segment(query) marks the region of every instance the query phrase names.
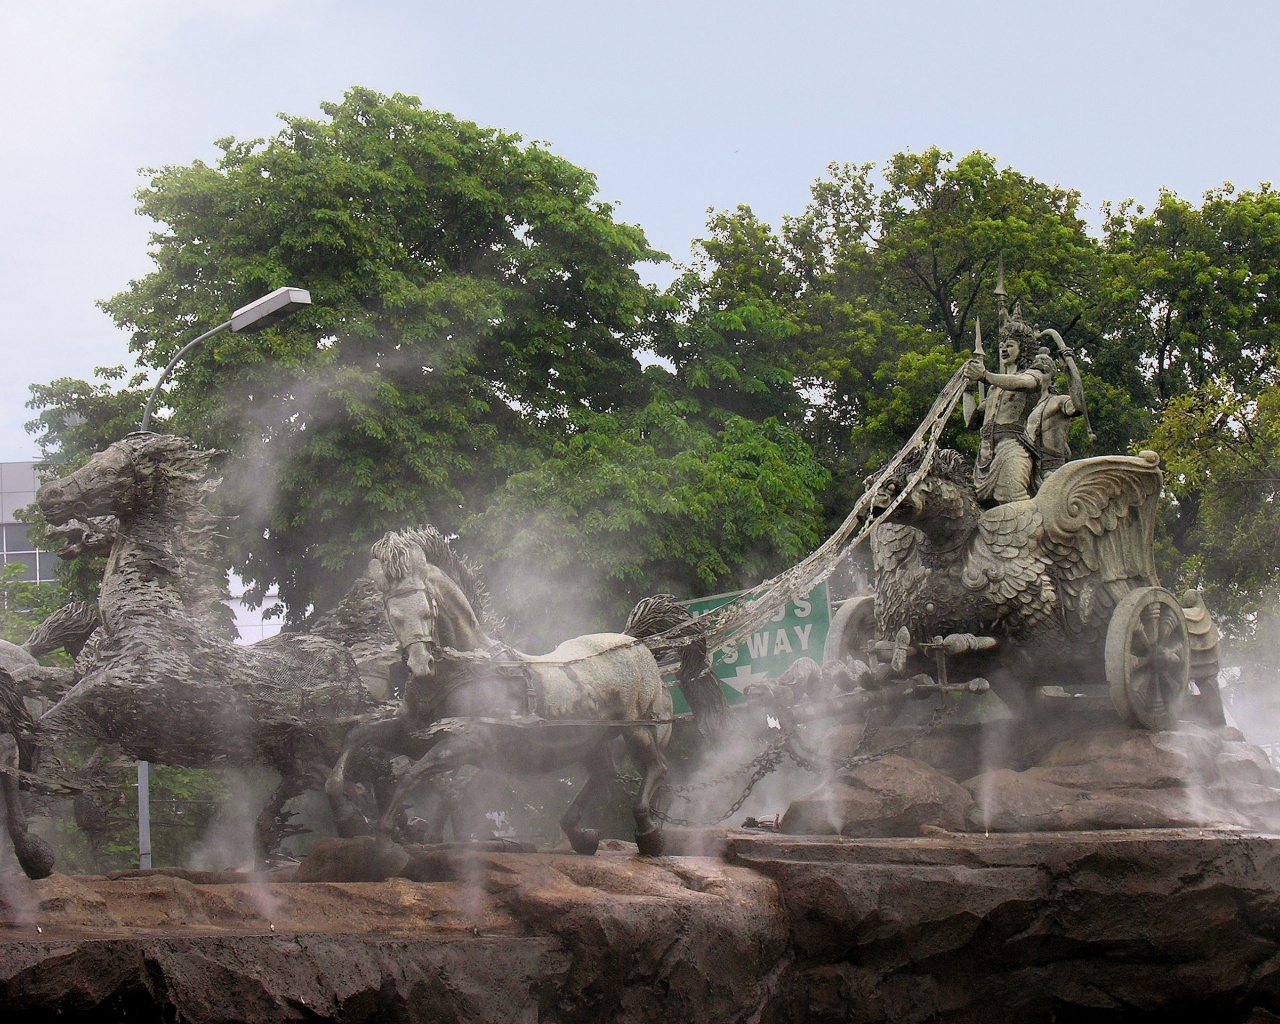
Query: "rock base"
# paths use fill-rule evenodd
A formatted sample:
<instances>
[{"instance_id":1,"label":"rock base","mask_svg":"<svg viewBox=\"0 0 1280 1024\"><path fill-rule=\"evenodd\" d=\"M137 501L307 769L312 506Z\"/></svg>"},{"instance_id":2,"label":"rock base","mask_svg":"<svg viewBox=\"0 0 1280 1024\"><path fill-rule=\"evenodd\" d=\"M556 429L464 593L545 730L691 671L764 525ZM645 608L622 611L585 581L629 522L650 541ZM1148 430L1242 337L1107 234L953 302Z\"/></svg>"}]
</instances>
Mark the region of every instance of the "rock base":
<instances>
[{"instance_id":1,"label":"rock base","mask_svg":"<svg viewBox=\"0 0 1280 1024\"><path fill-rule=\"evenodd\" d=\"M1246 743L1238 731L1183 723L1177 731L1160 732L1112 727L1096 728L1037 747L1019 743L1003 722L994 729L969 731L969 750L986 752L989 770L973 772L973 762L950 753L960 735L931 737L928 749L907 748L911 756L893 754L842 773L793 803L781 822L787 834L910 837L927 830L998 832L1061 831L1228 826L1280 834L1280 775L1260 748ZM945 755L926 764L929 754Z\"/></svg>"},{"instance_id":2,"label":"rock base","mask_svg":"<svg viewBox=\"0 0 1280 1024\"><path fill-rule=\"evenodd\" d=\"M0 993L8 1021L188 1021L618 1022L812 1024L829 1022L1165 1021L1174 1010L1223 1021L1266 1020L1280 1011L1280 838L1227 831L1157 830L1066 834L933 836L913 839L800 838L732 832L717 837L724 856L641 858L622 850L586 857L455 850L409 861L433 865L436 881L207 883L155 873L118 878L7 880L0 894L11 924L0 932Z\"/></svg>"}]
</instances>

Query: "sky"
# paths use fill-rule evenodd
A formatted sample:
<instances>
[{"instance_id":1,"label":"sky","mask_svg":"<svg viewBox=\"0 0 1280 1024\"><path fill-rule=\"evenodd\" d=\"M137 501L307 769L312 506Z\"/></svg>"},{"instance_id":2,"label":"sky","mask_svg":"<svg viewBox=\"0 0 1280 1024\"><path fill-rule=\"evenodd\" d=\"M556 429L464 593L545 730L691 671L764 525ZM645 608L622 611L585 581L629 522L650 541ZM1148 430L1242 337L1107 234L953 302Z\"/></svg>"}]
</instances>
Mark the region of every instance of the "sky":
<instances>
[{"instance_id":1,"label":"sky","mask_svg":"<svg viewBox=\"0 0 1280 1024\"><path fill-rule=\"evenodd\" d=\"M1163 186L1192 199L1228 180L1247 189L1280 174L1274 83L1280 7L1273 2L1089 2L913 2L710 0L492 0L0 0L0 352L0 462L35 458L35 442L24 430L29 385L67 376L89 379L95 366L132 364L125 337L95 305L147 273L149 223L136 215L133 194L147 179L138 169L217 159L214 139L267 137L279 129L278 113L320 116L319 104L357 85L418 96L425 106L545 142L558 154L592 171L619 219L642 226L654 246L685 262L712 209L747 205L772 225L805 208L809 186L831 162L883 162L896 152L938 146L959 156L978 148L1040 180L1077 189L1093 218L1106 200L1154 201ZM664 284L673 271L656 267L648 279Z\"/></svg>"}]
</instances>

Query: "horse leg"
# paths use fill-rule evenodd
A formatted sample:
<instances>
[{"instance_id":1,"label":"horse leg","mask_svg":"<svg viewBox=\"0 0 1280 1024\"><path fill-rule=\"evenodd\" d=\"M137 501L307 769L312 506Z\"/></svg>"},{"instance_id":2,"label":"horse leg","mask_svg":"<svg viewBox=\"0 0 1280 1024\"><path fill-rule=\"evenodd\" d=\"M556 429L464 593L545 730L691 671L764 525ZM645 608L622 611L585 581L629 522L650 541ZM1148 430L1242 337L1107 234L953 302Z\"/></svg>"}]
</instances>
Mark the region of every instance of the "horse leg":
<instances>
[{"instance_id":1,"label":"horse leg","mask_svg":"<svg viewBox=\"0 0 1280 1024\"><path fill-rule=\"evenodd\" d=\"M0 810L4 814L6 828L17 859L25 874L31 879L42 879L52 873L55 861L53 850L42 838L29 832L23 801L17 778L5 772L0 778ZM19 768L19 750L16 739L9 733L0 735L0 763L14 770Z\"/></svg>"},{"instance_id":2,"label":"horse leg","mask_svg":"<svg viewBox=\"0 0 1280 1024\"><path fill-rule=\"evenodd\" d=\"M562 816L559 823L573 850L580 854L590 856L595 854L599 845L599 832L595 829L581 829L580 825L584 812L606 788L616 771L609 743L606 741L594 750L584 762L588 772L587 779Z\"/></svg>"},{"instance_id":3,"label":"horse leg","mask_svg":"<svg viewBox=\"0 0 1280 1024\"><path fill-rule=\"evenodd\" d=\"M255 853L259 864L267 864L280 853L280 847L288 836L303 830L296 828L290 828L288 823L292 815L283 815L284 806L289 800L303 792L304 786L299 778L292 773L283 776L255 823Z\"/></svg>"},{"instance_id":4,"label":"horse leg","mask_svg":"<svg viewBox=\"0 0 1280 1024\"><path fill-rule=\"evenodd\" d=\"M388 804L383 810L376 827L379 833L388 834L393 831L394 820L409 793L422 778L441 774L473 761L477 748L477 740L465 733L454 733L441 739L420 759L403 774Z\"/></svg>"},{"instance_id":5,"label":"horse leg","mask_svg":"<svg viewBox=\"0 0 1280 1024\"><path fill-rule=\"evenodd\" d=\"M325 789L339 836L347 838L368 834L372 831L368 821L346 794L346 775L349 762L354 754L368 744L373 743L392 748L403 739L405 721L399 716L385 720L359 723L348 733L342 752L326 780Z\"/></svg>"},{"instance_id":6,"label":"horse leg","mask_svg":"<svg viewBox=\"0 0 1280 1024\"><path fill-rule=\"evenodd\" d=\"M656 856L662 853L664 842L660 823L653 817L652 808L654 794L666 775L667 767L663 753L657 741L653 727L634 727L625 734L628 751L644 773L642 784L633 811L636 824L636 840L639 854L646 856Z\"/></svg>"}]
</instances>

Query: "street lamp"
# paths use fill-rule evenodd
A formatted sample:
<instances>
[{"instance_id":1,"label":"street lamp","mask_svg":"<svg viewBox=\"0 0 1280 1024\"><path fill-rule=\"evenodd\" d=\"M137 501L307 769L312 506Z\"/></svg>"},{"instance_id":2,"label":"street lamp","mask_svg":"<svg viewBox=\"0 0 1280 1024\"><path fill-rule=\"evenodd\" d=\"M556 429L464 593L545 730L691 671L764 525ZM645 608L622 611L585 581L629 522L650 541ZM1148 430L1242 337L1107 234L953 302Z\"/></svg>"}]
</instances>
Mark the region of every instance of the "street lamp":
<instances>
[{"instance_id":1,"label":"street lamp","mask_svg":"<svg viewBox=\"0 0 1280 1024\"><path fill-rule=\"evenodd\" d=\"M152 412L160 391L178 362L189 352L207 339L228 327L234 333L255 333L283 319L298 309L311 304L309 292L305 289L290 287L282 287L236 310L228 320L216 326L185 345L170 361L162 372L148 399L140 425L141 430L148 431Z\"/></svg>"},{"instance_id":2,"label":"street lamp","mask_svg":"<svg viewBox=\"0 0 1280 1024\"><path fill-rule=\"evenodd\" d=\"M283 319L298 309L311 304L309 292L304 288L282 287L236 310L229 319L202 334L187 344L171 359L162 372L148 399L140 425L142 431L148 431L153 410L161 389L177 364L187 353L212 336L228 328L234 333L255 333ZM151 867L151 848L149 790L150 767L148 762L140 760L137 764L138 792L139 866L145 869Z\"/></svg>"}]
</instances>

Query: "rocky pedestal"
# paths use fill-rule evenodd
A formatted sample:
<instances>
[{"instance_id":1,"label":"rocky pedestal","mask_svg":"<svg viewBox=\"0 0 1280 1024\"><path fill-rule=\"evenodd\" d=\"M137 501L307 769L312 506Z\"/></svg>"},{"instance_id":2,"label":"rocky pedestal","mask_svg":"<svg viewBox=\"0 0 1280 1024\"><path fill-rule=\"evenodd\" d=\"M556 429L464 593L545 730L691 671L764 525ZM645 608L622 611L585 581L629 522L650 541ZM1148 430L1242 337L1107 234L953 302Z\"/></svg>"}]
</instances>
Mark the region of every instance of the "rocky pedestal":
<instances>
[{"instance_id":1,"label":"rocky pedestal","mask_svg":"<svg viewBox=\"0 0 1280 1024\"><path fill-rule=\"evenodd\" d=\"M372 845L331 848L310 866L310 876L403 872L431 880L255 882L192 874L11 882L2 892L10 926L0 932L0 996L8 1021L227 1021L753 1022L791 1024L845 1021L1164 1021L1175 1010L1217 1021L1268 1021L1280 1008L1280 839L1242 832L1184 829L1066 834L933 835L908 839L811 838L733 832L696 838L722 855L643 859L622 848L588 858L559 854L410 850L394 857Z\"/></svg>"},{"instance_id":2,"label":"rocky pedestal","mask_svg":"<svg viewBox=\"0 0 1280 1024\"><path fill-rule=\"evenodd\" d=\"M1226 826L1280 833L1280 775L1260 748L1247 743L1235 729L1210 729L1185 722L1177 731L1159 732L1102 726L1065 738L1012 736L1006 732L1001 728L969 731L956 746L964 754L952 756L946 735L936 735L918 745L839 774L792 804L782 821L782 831L792 834L911 837L932 829L959 832L1021 832Z\"/></svg>"}]
</instances>

